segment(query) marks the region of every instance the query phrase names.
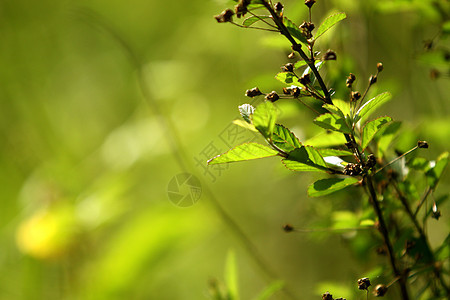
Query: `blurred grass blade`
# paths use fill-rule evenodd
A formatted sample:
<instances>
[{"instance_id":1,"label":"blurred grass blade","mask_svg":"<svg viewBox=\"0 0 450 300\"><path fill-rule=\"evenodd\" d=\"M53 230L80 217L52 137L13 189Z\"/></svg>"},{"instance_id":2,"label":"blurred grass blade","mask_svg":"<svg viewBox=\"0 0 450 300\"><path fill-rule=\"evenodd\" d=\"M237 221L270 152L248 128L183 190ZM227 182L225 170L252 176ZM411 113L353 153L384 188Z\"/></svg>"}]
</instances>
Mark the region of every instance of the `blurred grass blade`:
<instances>
[{"instance_id":1,"label":"blurred grass blade","mask_svg":"<svg viewBox=\"0 0 450 300\"><path fill-rule=\"evenodd\" d=\"M262 291L255 299L256 300L264 300L268 299L277 292L281 290L284 286L285 285L283 281L279 281L279 280L273 282Z\"/></svg>"},{"instance_id":2,"label":"blurred grass blade","mask_svg":"<svg viewBox=\"0 0 450 300\"><path fill-rule=\"evenodd\" d=\"M342 12L328 16L324 21L323 21L317 30L316 35L315 33L314 39L316 40L321 36L328 30L333 26L342 20L346 18L346 14Z\"/></svg>"},{"instance_id":3,"label":"blurred grass blade","mask_svg":"<svg viewBox=\"0 0 450 300\"><path fill-rule=\"evenodd\" d=\"M244 161L274 156L278 155L278 152L264 145L252 142L251 143L247 143L239 145L222 154L215 157L209 160L208 161L208 165L220 164L224 163Z\"/></svg>"},{"instance_id":4,"label":"blurred grass blade","mask_svg":"<svg viewBox=\"0 0 450 300\"><path fill-rule=\"evenodd\" d=\"M366 148L373 138L378 131L387 124L392 121L391 117L385 116L387 117L381 117L369 122L364 126L362 134L362 147L363 151Z\"/></svg>"},{"instance_id":5,"label":"blurred grass blade","mask_svg":"<svg viewBox=\"0 0 450 300\"><path fill-rule=\"evenodd\" d=\"M226 283L228 294L228 298L226 299L233 300L239 300L238 279L237 267L236 258L235 252L233 250L229 250L228 253L226 261L225 269L225 273L224 275Z\"/></svg>"},{"instance_id":6,"label":"blurred grass blade","mask_svg":"<svg viewBox=\"0 0 450 300\"><path fill-rule=\"evenodd\" d=\"M310 185L308 189L308 195L311 197L317 197L327 195L336 192L354 184L360 181L354 177L347 177L345 178L328 178L319 180Z\"/></svg>"}]
</instances>

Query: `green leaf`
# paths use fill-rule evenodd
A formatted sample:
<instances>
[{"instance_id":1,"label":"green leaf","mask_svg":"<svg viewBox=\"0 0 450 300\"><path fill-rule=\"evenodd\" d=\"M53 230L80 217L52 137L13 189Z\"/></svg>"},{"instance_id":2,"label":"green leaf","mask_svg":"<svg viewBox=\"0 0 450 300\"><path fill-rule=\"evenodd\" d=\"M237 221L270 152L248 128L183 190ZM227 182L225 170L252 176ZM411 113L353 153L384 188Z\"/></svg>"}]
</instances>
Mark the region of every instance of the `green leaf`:
<instances>
[{"instance_id":1,"label":"green leaf","mask_svg":"<svg viewBox=\"0 0 450 300\"><path fill-rule=\"evenodd\" d=\"M251 117L253 114L255 110L255 109L252 105L248 104L244 104L238 107L239 111L244 120L248 123L251 124Z\"/></svg>"},{"instance_id":2,"label":"green leaf","mask_svg":"<svg viewBox=\"0 0 450 300\"><path fill-rule=\"evenodd\" d=\"M287 153L292 151L296 148L300 148L302 145L296 136L288 129L282 125L276 124L274 130L272 138L272 142L279 148Z\"/></svg>"},{"instance_id":3,"label":"green leaf","mask_svg":"<svg viewBox=\"0 0 450 300\"><path fill-rule=\"evenodd\" d=\"M415 157L407 161L407 165L409 168L421 171L425 171L429 169L429 162L426 158L420 157Z\"/></svg>"},{"instance_id":4,"label":"green leaf","mask_svg":"<svg viewBox=\"0 0 450 300\"><path fill-rule=\"evenodd\" d=\"M294 68L297 69L301 67L309 65L307 63L307 62L303 60L301 60L297 61L294 65ZM314 64L315 62L315 64L321 60L315 60Z\"/></svg>"},{"instance_id":5,"label":"green leaf","mask_svg":"<svg viewBox=\"0 0 450 300\"><path fill-rule=\"evenodd\" d=\"M330 156L352 156L353 154L352 152L347 150L333 149L317 149L323 157Z\"/></svg>"},{"instance_id":6,"label":"green leaf","mask_svg":"<svg viewBox=\"0 0 450 300\"><path fill-rule=\"evenodd\" d=\"M428 183L431 189L435 189L443 172L449 161L449 152L445 152L440 155L435 163L426 173L426 175L428 179Z\"/></svg>"},{"instance_id":7,"label":"green leaf","mask_svg":"<svg viewBox=\"0 0 450 300\"><path fill-rule=\"evenodd\" d=\"M245 27L249 27L255 23L263 19L270 19L270 17L268 16L252 16L245 19L242 24Z\"/></svg>"},{"instance_id":8,"label":"green leaf","mask_svg":"<svg viewBox=\"0 0 450 300\"><path fill-rule=\"evenodd\" d=\"M343 145L347 142L346 141L344 135L338 132L332 131L325 131L325 130L302 143L306 145L317 147L329 147Z\"/></svg>"},{"instance_id":9,"label":"green leaf","mask_svg":"<svg viewBox=\"0 0 450 300\"><path fill-rule=\"evenodd\" d=\"M300 86L301 86L300 82L299 82L297 77L294 73L290 72L279 72L275 77L276 79L285 84L289 86L291 85Z\"/></svg>"},{"instance_id":10,"label":"green leaf","mask_svg":"<svg viewBox=\"0 0 450 300\"><path fill-rule=\"evenodd\" d=\"M217 156L209 160L208 161L208 165L219 164L233 162L243 161L256 159L275 156L279 153L278 152L267 146L261 144L250 142L252 143L247 143L239 145L231 149L223 154Z\"/></svg>"},{"instance_id":11,"label":"green leaf","mask_svg":"<svg viewBox=\"0 0 450 300\"><path fill-rule=\"evenodd\" d=\"M237 119L232 121L232 123L236 125L252 131L257 132L259 131L253 126L255 125L251 124L250 124L245 121L240 119Z\"/></svg>"},{"instance_id":12,"label":"green leaf","mask_svg":"<svg viewBox=\"0 0 450 300\"><path fill-rule=\"evenodd\" d=\"M349 134L352 132L351 131L347 125L345 119L338 115L329 113L325 113L317 117L313 122L317 125L323 128Z\"/></svg>"},{"instance_id":13,"label":"green leaf","mask_svg":"<svg viewBox=\"0 0 450 300\"><path fill-rule=\"evenodd\" d=\"M301 148L297 148L289 153L289 156L285 159L283 159L283 164L289 169L296 171L317 171L326 172L328 169L326 163L323 158L317 150L312 147L308 146L302 146Z\"/></svg>"},{"instance_id":14,"label":"green leaf","mask_svg":"<svg viewBox=\"0 0 450 300\"><path fill-rule=\"evenodd\" d=\"M350 103L351 102L340 99L333 99L333 105L340 109L344 115L350 115Z\"/></svg>"},{"instance_id":15,"label":"green leaf","mask_svg":"<svg viewBox=\"0 0 450 300\"><path fill-rule=\"evenodd\" d=\"M317 30L316 34L314 36L315 41L317 39L333 26L335 25L342 20L346 18L346 14L341 12L342 13L337 13L329 16L323 21Z\"/></svg>"},{"instance_id":16,"label":"green leaf","mask_svg":"<svg viewBox=\"0 0 450 300\"><path fill-rule=\"evenodd\" d=\"M376 135L378 140L377 145L377 157L384 157L384 155L392 141L396 135L401 126L401 122L392 122L380 130Z\"/></svg>"},{"instance_id":17,"label":"green leaf","mask_svg":"<svg viewBox=\"0 0 450 300\"><path fill-rule=\"evenodd\" d=\"M391 95L388 91L384 93L380 94L373 98L369 100L362 106L360 108L357 112L355 116L355 121L357 121L365 117L369 117L370 115L369 113L374 111L379 107L391 99Z\"/></svg>"},{"instance_id":18,"label":"green leaf","mask_svg":"<svg viewBox=\"0 0 450 300\"><path fill-rule=\"evenodd\" d=\"M279 280L273 282L262 291L255 299L258 300L266 300L268 299L277 292L281 290L284 286L285 285L283 281L279 281Z\"/></svg>"},{"instance_id":19,"label":"green leaf","mask_svg":"<svg viewBox=\"0 0 450 300\"><path fill-rule=\"evenodd\" d=\"M253 115L252 120L255 127L265 138L270 139L272 135L275 125L277 114L276 108L271 101L266 101L258 105Z\"/></svg>"},{"instance_id":20,"label":"green leaf","mask_svg":"<svg viewBox=\"0 0 450 300\"><path fill-rule=\"evenodd\" d=\"M319 180L310 185L308 189L308 195L311 197L317 197L327 195L335 192L357 183L359 180L354 177L347 177L345 178L328 178Z\"/></svg>"},{"instance_id":21,"label":"green leaf","mask_svg":"<svg viewBox=\"0 0 450 300\"><path fill-rule=\"evenodd\" d=\"M345 117L342 111L336 105L328 104L324 104L322 107L329 111L331 113L333 113L340 116L340 117L345 118Z\"/></svg>"},{"instance_id":22,"label":"green leaf","mask_svg":"<svg viewBox=\"0 0 450 300\"><path fill-rule=\"evenodd\" d=\"M237 266L236 259L234 251L230 250L228 253L225 268L225 276L228 293L228 298L231 300L239 300L238 285L238 281Z\"/></svg>"},{"instance_id":23,"label":"green leaf","mask_svg":"<svg viewBox=\"0 0 450 300\"><path fill-rule=\"evenodd\" d=\"M286 27L291 35L295 38L299 40L303 45L301 46L306 46L307 42L307 40L297 25L287 18L285 17L283 17L283 23Z\"/></svg>"},{"instance_id":24,"label":"green leaf","mask_svg":"<svg viewBox=\"0 0 450 300\"><path fill-rule=\"evenodd\" d=\"M381 117L369 122L364 126L362 134L362 145L361 145L363 150L365 149L374 137L377 132L384 126L393 120L391 119L393 118L385 116L387 117Z\"/></svg>"}]
</instances>

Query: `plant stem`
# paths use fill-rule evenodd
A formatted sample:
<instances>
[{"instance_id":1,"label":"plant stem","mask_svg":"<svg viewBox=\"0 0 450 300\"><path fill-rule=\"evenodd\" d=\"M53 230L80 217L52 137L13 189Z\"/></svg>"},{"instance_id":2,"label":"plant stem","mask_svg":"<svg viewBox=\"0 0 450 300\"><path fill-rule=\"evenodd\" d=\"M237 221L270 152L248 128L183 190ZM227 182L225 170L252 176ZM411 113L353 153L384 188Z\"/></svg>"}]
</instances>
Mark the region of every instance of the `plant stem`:
<instances>
[{"instance_id":1,"label":"plant stem","mask_svg":"<svg viewBox=\"0 0 450 300\"><path fill-rule=\"evenodd\" d=\"M289 32L285 25L283 24L282 17L279 17L273 9L271 5L267 1L263 1L263 4L268 11L271 15L281 34L285 36L289 40L292 45L293 50L297 51L305 62L306 62L314 74L325 96L324 102L332 105L332 101L330 95L326 86L314 63L314 61L309 58L301 48L301 44L298 44Z\"/></svg>"},{"instance_id":2,"label":"plant stem","mask_svg":"<svg viewBox=\"0 0 450 300\"><path fill-rule=\"evenodd\" d=\"M399 278L398 282L399 282L402 298L404 300L409 300L409 297L406 285L406 279L404 275L398 268L395 254L393 250L392 244L390 240L388 230L377 198L375 190L373 186L372 179L370 176L365 176L364 179L369 191L369 195L371 199L371 203L378 218L379 226L379 230L382 235L387 249L391 267L393 271L395 276Z\"/></svg>"}]
</instances>

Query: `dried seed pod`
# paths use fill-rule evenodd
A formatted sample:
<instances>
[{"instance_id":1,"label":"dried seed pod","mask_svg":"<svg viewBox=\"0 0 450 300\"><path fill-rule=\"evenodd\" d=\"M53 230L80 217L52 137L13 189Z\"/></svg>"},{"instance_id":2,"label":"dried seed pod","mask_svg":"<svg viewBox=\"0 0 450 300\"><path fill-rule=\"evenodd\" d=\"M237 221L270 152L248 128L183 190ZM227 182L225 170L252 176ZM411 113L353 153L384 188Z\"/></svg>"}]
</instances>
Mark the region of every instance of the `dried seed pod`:
<instances>
[{"instance_id":1,"label":"dried seed pod","mask_svg":"<svg viewBox=\"0 0 450 300\"><path fill-rule=\"evenodd\" d=\"M383 284L379 284L375 287L374 294L377 297L383 297L386 293L388 289L389 288L385 285Z\"/></svg>"},{"instance_id":2,"label":"dried seed pod","mask_svg":"<svg viewBox=\"0 0 450 300\"><path fill-rule=\"evenodd\" d=\"M418 145L417 143L418 148L425 148L425 149L429 147L428 143L425 141L418 141Z\"/></svg>"},{"instance_id":3,"label":"dried seed pod","mask_svg":"<svg viewBox=\"0 0 450 300\"><path fill-rule=\"evenodd\" d=\"M272 92L266 95L265 99L271 101L271 102L275 102L275 101L279 100L280 97L279 96L275 91L272 91Z\"/></svg>"},{"instance_id":4,"label":"dried seed pod","mask_svg":"<svg viewBox=\"0 0 450 300\"><path fill-rule=\"evenodd\" d=\"M295 53L293 52L291 52L288 56L289 59L291 59L295 58Z\"/></svg>"},{"instance_id":5,"label":"dried seed pod","mask_svg":"<svg viewBox=\"0 0 450 300\"><path fill-rule=\"evenodd\" d=\"M301 92L300 88L296 87L295 87L293 88L292 89L292 96L293 94L294 98L298 98L300 96L300 92Z\"/></svg>"},{"instance_id":6,"label":"dried seed pod","mask_svg":"<svg viewBox=\"0 0 450 300\"><path fill-rule=\"evenodd\" d=\"M362 278L358 279L357 283L358 285L358 289L363 290L367 290L370 285L371 287L370 279L367 277Z\"/></svg>"},{"instance_id":7,"label":"dried seed pod","mask_svg":"<svg viewBox=\"0 0 450 300\"><path fill-rule=\"evenodd\" d=\"M308 73L304 75L300 78L299 77L299 81L302 85L306 85L305 86L311 83L310 74Z\"/></svg>"},{"instance_id":8,"label":"dried seed pod","mask_svg":"<svg viewBox=\"0 0 450 300\"><path fill-rule=\"evenodd\" d=\"M331 294L327 291L327 292L322 295L322 300L333 300L333 298Z\"/></svg>"},{"instance_id":9,"label":"dried seed pod","mask_svg":"<svg viewBox=\"0 0 450 300\"><path fill-rule=\"evenodd\" d=\"M374 155L373 154L369 154L367 158L367 160L366 165L368 169L372 169L376 164L376 159Z\"/></svg>"},{"instance_id":10,"label":"dried seed pod","mask_svg":"<svg viewBox=\"0 0 450 300\"><path fill-rule=\"evenodd\" d=\"M332 60L336 60L337 58L336 54L333 50L329 50L324 54L323 59L325 61Z\"/></svg>"},{"instance_id":11,"label":"dried seed pod","mask_svg":"<svg viewBox=\"0 0 450 300\"><path fill-rule=\"evenodd\" d=\"M314 0L305 0L305 5L309 8L311 8L314 4L316 1Z\"/></svg>"},{"instance_id":12,"label":"dried seed pod","mask_svg":"<svg viewBox=\"0 0 450 300\"><path fill-rule=\"evenodd\" d=\"M231 9L227 9L223 11L222 12L222 13L218 15L215 16L215 18L219 24L220 23L230 22L232 21L232 17L234 14L234 13Z\"/></svg>"},{"instance_id":13,"label":"dried seed pod","mask_svg":"<svg viewBox=\"0 0 450 300\"><path fill-rule=\"evenodd\" d=\"M356 101L360 99L361 97L361 93L357 91L353 91L352 93L351 91L351 101Z\"/></svg>"},{"instance_id":14,"label":"dried seed pod","mask_svg":"<svg viewBox=\"0 0 450 300\"><path fill-rule=\"evenodd\" d=\"M262 94L258 87L256 87L251 89L250 89L246 91L245 95L252 98L257 96L262 95Z\"/></svg>"},{"instance_id":15,"label":"dried seed pod","mask_svg":"<svg viewBox=\"0 0 450 300\"><path fill-rule=\"evenodd\" d=\"M282 67L282 70L285 72L293 72L294 68L294 64L290 63L288 63L286 64Z\"/></svg>"},{"instance_id":16,"label":"dried seed pod","mask_svg":"<svg viewBox=\"0 0 450 300\"><path fill-rule=\"evenodd\" d=\"M347 78L346 83L346 84L349 89L350 87L351 89L352 85L356 79L356 76L352 73L351 72Z\"/></svg>"},{"instance_id":17,"label":"dried seed pod","mask_svg":"<svg viewBox=\"0 0 450 300\"><path fill-rule=\"evenodd\" d=\"M284 226L282 227L285 232L291 232L295 229L294 228L293 226L289 224L284 224L286 225L282 225Z\"/></svg>"},{"instance_id":18,"label":"dried seed pod","mask_svg":"<svg viewBox=\"0 0 450 300\"><path fill-rule=\"evenodd\" d=\"M278 2L274 5L275 11L279 14L281 14L283 10L283 7L282 3Z\"/></svg>"},{"instance_id":19,"label":"dried seed pod","mask_svg":"<svg viewBox=\"0 0 450 300\"><path fill-rule=\"evenodd\" d=\"M369 79L369 81L370 85L375 84L377 81L377 76L375 75L371 75Z\"/></svg>"},{"instance_id":20,"label":"dried seed pod","mask_svg":"<svg viewBox=\"0 0 450 300\"><path fill-rule=\"evenodd\" d=\"M377 68L378 72L384 71L383 70L384 68L382 63L380 62L378 63L377 64Z\"/></svg>"}]
</instances>

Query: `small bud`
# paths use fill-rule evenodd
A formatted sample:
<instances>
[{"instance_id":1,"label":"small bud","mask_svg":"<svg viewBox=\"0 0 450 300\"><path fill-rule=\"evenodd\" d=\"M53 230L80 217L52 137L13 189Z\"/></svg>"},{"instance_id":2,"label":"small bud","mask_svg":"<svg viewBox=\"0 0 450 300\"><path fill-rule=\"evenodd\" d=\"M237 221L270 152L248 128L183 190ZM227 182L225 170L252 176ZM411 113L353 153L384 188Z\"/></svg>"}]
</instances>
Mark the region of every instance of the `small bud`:
<instances>
[{"instance_id":1,"label":"small bud","mask_svg":"<svg viewBox=\"0 0 450 300\"><path fill-rule=\"evenodd\" d=\"M295 58L295 53L293 52L291 52L288 56L289 59L291 59Z\"/></svg>"},{"instance_id":2,"label":"small bud","mask_svg":"<svg viewBox=\"0 0 450 300\"><path fill-rule=\"evenodd\" d=\"M375 75L371 75L369 79L369 81L370 85L375 84L377 81L377 76Z\"/></svg>"},{"instance_id":3,"label":"small bud","mask_svg":"<svg viewBox=\"0 0 450 300\"><path fill-rule=\"evenodd\" d=\"M353 91L352 93L351 91L351 101L356 101L360 99L361 97L361 93L357 91Z\"/></svg>"},{"instance_id":4,"label":"small bud","mask_svg":"<svg viewBox=\"0 0 450 300\"><path fill-rule=\"evenodd\" d=\"M429 147L428 143L425 141L418 141L418 145L417 143L418 148L425 148L425 149Z\"/></svg>"},{"instance_id":5,"label":"small bud","mask_svg":"<svg viewBox=\"0 0 450 300\"><path fill-rule=\"evenodd\" d=\"M311 8L314 4L316 1L314 0L305 0L305 5L309 8Z\"/></svg>"},{"instance_id":6,"label":"small bud","mask_svg":"<svg viewBox=\"0 0 450 300\"><path fill-rule=\"evenodd\" d=\"M362 171L361 167L357 164L352 163L348 163L344 168L344 173L345 175L354 176L360 175L362 172Z\"/></svg>"},{"instance_id":7,"label":"small bud","mask_svg":"<svg viewBox=\"0 0 450 300\"><path fill-rule=\"evenodd\" d=\"M358 285L358 289L363 290L367 290L370 285L371 287L370 279L366 277L358 279L357 283Z\"/></svg>"},{"instance_id":8,"label":"small bud","mask_svg":"<svg viewBox=\"0 0 450 300\"><path fill-rule=\"evenodd\" d=\"M277 2L274 6L275 9L278 14L281 14L283 10L283 5L279 2Z\"/></svg>"},{"instance_id":9,"label":"small bud","mask_svg":"<svg viewBox=\"0 0 450 300\"><path fill-rule=\"evenodd\" d=\"M219 24L220 23L230 22L232 21L232 17L234 14L234 12L230 9L226 9L220 14L215 16L215 18Z\"/></svg>"},{"instance_id":10,"label":"small bud","mask_svg":"<svg viewBox=\"0 0 450 300\"><path fill-rule=\"evenodd\" d=\"M251 89L250 89L246 91L245 95L252 98L257 96L262 95L262 94L258 87L256 87Z\"/></svg>"},{"instance_id":11,"label":"small bud","mask_svg":"<svg viewBox=\"0 0 450 300\"><path fill-rule=\"evenodd\" d=\"M333 298L331 294L327 291L327 292L322 295L322 300L333 300Z\"/></svg>"},{"instance_id":12,"label":"small bud","mask_svg":"<svg viewBox=\"0 0 450 300\"><path fill-rule=\"evenodd\" d=\"M435 69L431 69L430 72L430 78L433 80L435 80L441 76L441 74L439 70Z\"/></svg>"},{"instance_id":13,"label":"small bud","mask_svg":"<svg viewBox=\"0 0 450 300\"><path fill-rule=\"evenodd\" d=\"M369 154L367 158L367 160L366 164L368 169L372 169L376 164L376 159L374 155L373 154Z\"/></svg>"},{"instance_id":14,"label":"small bud","mask_svg":"<svg viewBox=\"0 0 450 300\"><path fill-rule=\"evenodd\" d=\"M299 82L303 85L305 86L311 83L311 81L309 73L308 73L304 75L300 78L299 77Z\"/></svg>"},{"instance_id":15,"label":"small bud","mask_svg":"<svg viewBox=\"0 0 450 300\"><path fill-rule=\"evenodd\" d=\"M285 232L291 232L295 229L294 228L293 226L289 224L286 224L282 227Z\"/></svg>"},{"instance_id":16,"label":"small bud","mask_svg":"<svg viewBox=\"0 0 450 300\"><path fill-rule=\"evenodd\" d=\"M337 58L336 53L334 51L330 50L329 50L324 54L323 59L325 61L332 60L336 60Z\"/></svg>"},{"instance_id":17,"label":"small bud","mask_svg":"<svg viewBox=\"0 0 450 300\"><path fill-rule=\"evenodd\" d=\"M272 91L272 92L266 95L265 99L270 101L273 102L277 101L279 99L279 95L274 91Z\"/></svg>"},{"instance_id":18,"label":"small bud","mask_svg":"<svg viewBox=\"0 0 450 300\"><path fill-rule=\"evenodd\" d=\"M283 90L283 94L287 95L291 95L292 92L292 88L288 88L284 87Z\"/></svg>"},{"instance_id":19,"label":"small bud","mask_svg":"<svg viewBox=\"0 0 450 300\"><path fill-rule=\"evenodd\" d=\"M301 88L296 87L292 88L292 95L295 97L293 98L298 98L300 94L301 90L299 89Z\"/></svg>"},{"instance_id":20,"label":"small bud","mask_svg":"<svg viewBox=\"0 0 450 300\"><path fill-rule=\"evenodd\" d=\"M389 288L385 285L383 284L379 284L375 287L374 294L377 297L383 297L386 293L388 289Z\"/></svg>"},{"instance_id":21,"label":"small bud","mask_svg":"<svg viewBox=\"0 0 450 300\"><path fill-rule=\"evenodd\" d=\"M432 215L431 217L437 220L441 217L441 213L436 204L435 202L432 208Z\"/></svg>"},{"instance_id":22,"label":"small bud","mask_svg":"<svg viewBox=\"0 0 450 300\"><path fill-rule=\"evenodd\" d=\"M377 64L377 68L378 72L384 71L383 70L384 68L382 63L380 62L378 63Z\"/></svg>"},{"instance_id":23,"label":"small bud","mask_svg":"<svg viewBox=\"0 0 450 300\"><path fill-rule=\"evenodd\" d=\"M242 16L246 16L244 15L248 12L247 8L248 6L251 2L250 0L240 0L238 4L235 7L235 12L237 17L239 18Z\"/></svg>"},{"instance_id":24,"label":"small bud","mask_svg":"<svg viewBox=\"0 0 450 300\"><path fill-rule=\"evenodd\" d=\"M304 21L299 27L299 28L305 37L308 39L312 38L312 33L311 33L315 26L313 23Z\"/></svg>"},{"instance_id":25,"label":"small bud","mask_svg":"<svg viewBox=\"0 0 450 300\"><path fill-rule=\"evenodd\" d=\"M346 84L348 88L351 88L354 81L356 80L356 76L352 73L350 73L348 77L347 76Z\"/></svg>"},{"instance_id":26,"label":"small bud","mask_svg":"<svg viewBox=\"0 0 450 300\"><path fill-rule=\"evenodd\" d=\"M285 72L293 72L294 68L294 64L290 63L288 63L286 64L282 67L282 70Z\"/></svg>"}]
</instances>

